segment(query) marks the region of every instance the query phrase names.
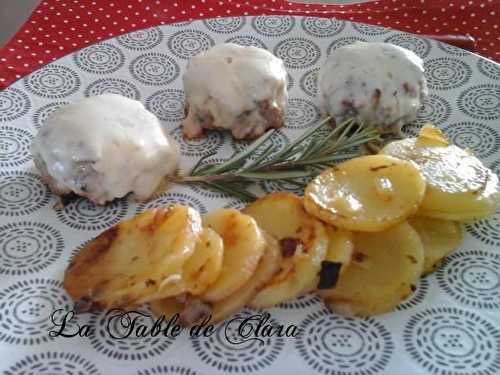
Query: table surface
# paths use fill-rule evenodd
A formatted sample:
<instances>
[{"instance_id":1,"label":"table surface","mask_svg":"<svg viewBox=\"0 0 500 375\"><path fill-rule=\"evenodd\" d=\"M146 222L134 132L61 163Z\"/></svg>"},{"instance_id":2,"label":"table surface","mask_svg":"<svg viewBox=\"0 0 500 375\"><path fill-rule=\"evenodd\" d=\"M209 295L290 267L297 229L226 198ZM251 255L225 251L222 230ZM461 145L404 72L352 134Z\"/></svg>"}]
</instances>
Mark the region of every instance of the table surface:
<instances>
[{"instance_id":1,"label":"table surface","mask_svg":"<svg viewBox=\"0 0 500 375\"><path fill-rule=\"evenodd\" d=\"M349 0L298 0L294 3L282 0L184 0L180 1L140 0L96 0L92 1L72 0L46 0L41 2L24 25L0 51L0 89L5 88L16 80L65 55L94 43L132 31L158 25L197 19L227 16L260 15L302 15L335 18L384 26L418 34L448 34L471 35L477 40L476 52L483 56L500 61L500 0L458 0L451 2L447 0L387 0L371 1L353 4L338 4ZM317 4L319 1L337 4Z\"/></svg>"},{"instance_id":2,"label":"table surface","mask_svg":"<svg viewBox=\"0 0 500 375\"><path fill-rule=\"evenodd\" d=\"M29 17L34 8L39 4L39 0L0 0L0 47L2 47L19 29Z\"/></svg>"}]
</instances>

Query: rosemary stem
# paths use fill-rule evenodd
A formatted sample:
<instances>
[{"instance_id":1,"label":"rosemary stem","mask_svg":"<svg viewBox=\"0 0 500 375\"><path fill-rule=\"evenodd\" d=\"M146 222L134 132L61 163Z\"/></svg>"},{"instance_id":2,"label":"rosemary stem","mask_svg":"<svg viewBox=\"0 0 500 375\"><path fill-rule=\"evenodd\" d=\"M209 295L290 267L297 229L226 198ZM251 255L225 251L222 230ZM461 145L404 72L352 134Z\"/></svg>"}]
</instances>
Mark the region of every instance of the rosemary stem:
<instances>
[{"instance_id":1,"label":"rosemary stem","mask_svg":"<svg viewBox=\"0 0 500 375\"><path fill-rule=\"evenodd\" d=\"M255 150L271 137L275 130L271 130L266 133L259 138L243 151L238 153L228 160L221 164L212 168L207 172L212 174L224 172L230 169L232 165L237 165L241 162L244 162L247 157Z\"/></svg>"},{"instance_id":2,"label":"rosemary stem","mask_svg":"<svg viewBox=\"0 0 500 375\"><path fill-rule=\"evenodd\" d=\"M263 145L274 134L274 130L269 131L256 140L242 151L236 152L227 160L219 164L204 163L213 155L208 155L200 159L188 176L179 176L172 179L173 182L186 183L197 183L216 190L247 200L256 199L255 195L247 190L249 183L258 180L281 180L297 186L302 186L321 169L327 168L342 158L356 156L351 153L342 152L352 147L378 139L378 133L372 128L360 126L352 130L355 125L354 120L350 119L343 122L332 129L323 138L313 138L314 133L329 122L331 118L327 117L280 150L278 146L272 144L268 146Z\"/></svg>"},{"instance_id":3,"label":"rosemary stem","mask_svg":"<svg viewBox=\"0 0 500 375\"><path fill-rule=\"evenodd\" d=\"M207 182L221 180L225 180L236 177L234 173L224 173L220 174L210 174L198 175L178 176L175 180L175 182L187 182L185 183L192 182Z\"/></svg>"}]
</instances>

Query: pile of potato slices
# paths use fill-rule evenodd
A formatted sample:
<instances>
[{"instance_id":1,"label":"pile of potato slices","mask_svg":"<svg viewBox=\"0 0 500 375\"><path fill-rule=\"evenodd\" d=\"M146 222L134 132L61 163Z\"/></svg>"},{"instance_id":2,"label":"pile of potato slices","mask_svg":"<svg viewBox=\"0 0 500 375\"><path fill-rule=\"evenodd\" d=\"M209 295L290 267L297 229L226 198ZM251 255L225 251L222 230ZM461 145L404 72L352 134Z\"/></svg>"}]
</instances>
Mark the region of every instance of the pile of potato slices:
<instances>
[{"instance_id":1,"label":"pile of potato slices","mask_svg":"<svg viewBox=\"0 0 500 375\"><path fill-rule=\"evenodd\" d=\"M181 324L190 326L210 316L212 323L226 319L246 306L257 309L271 307L310 292L317 292L332 310L350 315L369 316L390 311L411 294L420 277L434 271L444 258L462 242L462 222L484 218L495 212L500 200L498 177L469 152L451 144L437 128L427 124L418 137L390 143L377 154L352 159L326 170L308 184L303 198L285 191L266 195L241 210L221 209L202 215L192 208L178 205L147 211L107 230L83 248L71 262L65 273L64 286L81 309L134 307L148 301L154 314L169 316L179 314Z\"/></svg>"}]
</instances>

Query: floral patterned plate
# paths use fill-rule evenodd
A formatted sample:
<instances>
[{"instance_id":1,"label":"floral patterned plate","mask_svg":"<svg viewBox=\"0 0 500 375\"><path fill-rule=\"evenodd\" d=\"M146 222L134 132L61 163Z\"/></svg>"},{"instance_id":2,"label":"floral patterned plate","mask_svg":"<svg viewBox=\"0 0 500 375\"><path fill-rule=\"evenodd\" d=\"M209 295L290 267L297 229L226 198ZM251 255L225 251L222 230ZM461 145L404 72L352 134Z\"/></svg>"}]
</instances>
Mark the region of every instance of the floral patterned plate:
<instances>
[{"instance_id":1,"label":"floral patterned plate","mask_svg":"<svg viewBox=\"0 0 500 375\"><path fill-rule=\"evenodd\" d=\"M183 116L183 94L181 77L191 57L217 43L228 41L267 48L283 59L289 72L290 99L286 126L271 141L283 145L317 122L320 116L316 103L316 78L319 67L334 49L358 40L390 42L410 49L424 59L430 95L416 123L403 129L409 134L415 134L424 122L429 121L444 129L456 145L471 149L498 173L500 168L500 66L461 49L393 30L363 24L309 17L275 17L261 16L212 19L146 29L105 41L58 60L35 72L0 93L0 359L0 369L6 374L217 374L226 373L367 375L372 374L500 374L500 212L491 218L468 225L465 242L435 274L421 280L415 293L392 313L365 319L344 318L328 312L318 298L308 295L270 310L271 322L299 326L301 334L294 338L276 336L234 344L229 343L238 335L233 326L221 325L211 337L190 338L186 333L174 339L160 336L134 337L115 339L123 329L119 324L106 325L105 313L78 315L71 323L71 327L86 324L94 328L90 337L52 337L48 332L53 325L51 315L56 309L71 310L72 302L61 286L64 268L77 249L102 230L145 209L174 202L189 204L203 212L220 207L241 207L241 202L223 194L185 186L176 186L150 203L138 204L122 200L105 207L98 207L85 200L79 200L56 212L52 207L55 201L35 171L29 149L32 138L48 115L62 105L82 97L108 92L118 93L141 101L162 120L164 126L180 142L183 156L182 169L188 169L204 154L217 152L216 159L223 160L241 146L225 135L213 133L203 140L183 141L178 125ZM284 184L272 182L261 185L264 191L292 189Z\"/></svg>"}]
</instances>

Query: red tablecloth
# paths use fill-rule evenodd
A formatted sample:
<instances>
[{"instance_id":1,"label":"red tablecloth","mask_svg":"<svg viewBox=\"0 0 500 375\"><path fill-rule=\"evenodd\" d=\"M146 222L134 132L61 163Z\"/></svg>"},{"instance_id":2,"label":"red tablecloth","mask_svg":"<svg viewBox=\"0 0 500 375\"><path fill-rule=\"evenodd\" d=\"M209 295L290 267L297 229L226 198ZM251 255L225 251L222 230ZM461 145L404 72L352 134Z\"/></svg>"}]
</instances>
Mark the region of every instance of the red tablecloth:
<instances>
[{"instance_id":1,"label":"red tablecloth","mask_svg":"<svg viewBox=\"0 0 500 375\"><path fill-rule=\"evenodd\" d=\"M226 16L285 14L331 17L380 25L419 34L457 34L470 35L476 38L477 46L476 51L481 55L500 61L500 0L383 0L361 4L345 5L320 5L291 3L281 0L256 0L250 1L232 0L71 0L44 0L35 10L29 19L7 45L0 50L0 88L5 88L16 80L48 63L73 51L102 40L139 29L157 25L196 19Z\"/></svg>"}]
</instances>

